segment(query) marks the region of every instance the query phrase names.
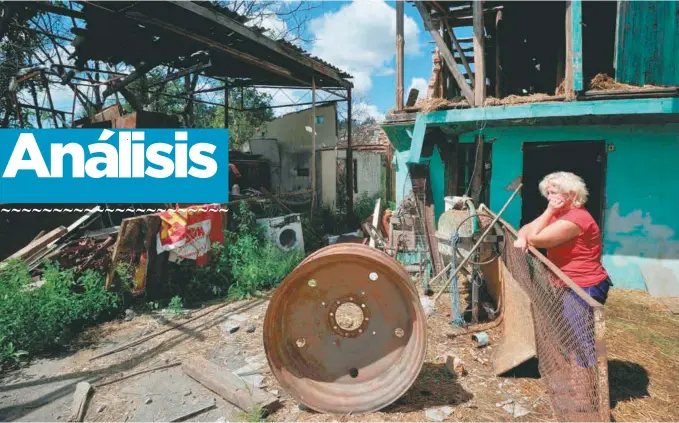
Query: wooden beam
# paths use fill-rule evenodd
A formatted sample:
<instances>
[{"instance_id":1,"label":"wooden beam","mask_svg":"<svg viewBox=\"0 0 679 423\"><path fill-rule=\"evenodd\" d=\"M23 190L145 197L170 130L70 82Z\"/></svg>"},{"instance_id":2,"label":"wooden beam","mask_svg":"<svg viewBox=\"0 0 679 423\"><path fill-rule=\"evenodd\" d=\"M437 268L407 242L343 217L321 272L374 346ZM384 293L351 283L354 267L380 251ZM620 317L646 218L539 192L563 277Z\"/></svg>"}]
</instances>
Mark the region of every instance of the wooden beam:
<instances>
[{"instance_id":1,"label":"wooden beam","mask_svg":"<svg viewBox=\"0 0 679 423\"><path fill-rule=\"evenodd\" d=\"M9 259L19 259L23 260L28 257L34 254L38 251L44 248L53 241L61 237L68 232L65 226L60 226L43 236L31 242L20 250L10 256Z\"/></svg>"},{"instance_id":2,"label":"wooden beam","mask_svg":"<svg viewBox=\"0 0 679 423\"><path fill-rule=\"evenodd\" d=\"M446 19L444 19L444 23L451 39L458 53L462 63L466 71L469 75L473 75L472 71L469 65L469 63L464 53L465 52L473 51L473 47L471 48L463 49L460 44L460 43L455 35L453 30L448 23Z\"/></svg>"},{"instance_id":3,"label":"wooden beam","mask_svg":"<svg viewBox=\"0 0 679 423\"><path fill-rule=\"evenodd\" d=\"M499 10L496 15L495 24L495 93L495 97L499 99L503 97L502 74L501 47L501 40L502 26L503 14L502 10Z\"/></svg>"},{"instance_id":4,"label":"wooden beam","mask_svg":"<svg viewBox=\"0 0 679 423\"><path fill-rule=\"evenodd\" d=\"M53 109L37 106L27 104L19 103L18 105L19 107L33 110L37 111L41 111L51 113L59 114L63 116L65 116L65 114L71 114L71 112Z\"/></svg>"},{"instance_id":5,"label":"wooden beam","mask_svg":"<svg viewBox=\"0 0 679 423\"><path fill-rule=\"evenodd\" d=\"M486 74L485 69L484 34L483 13L482 9L483 5L482 1L475 1L473 4L473 28L474 50L475 75L474 94L474 105L477 107L482 107L486 97Z\"/></svg>"},{"instance_id":6,"label":"wooden beam","mask_svg":"<svg viewBox=\"0 0 679 423\"><path fill-rule=\"evenodd\" d=\"M235 48L213 40L212 38L203 36L190 31L184 28L153 18L148 17L139 13L135 13L127 16L137 21L153 25L163 29L203 43L208 46L220 50L249 64L268 71L300 84L304 86L308 86L308 82L296 76L288 69L269 62L264 62L259 58L243 52ZM193 5L193 3L187 2L178 2L188 4Z\"/></svg>"},{"instance_id":7,"label":"wooden beam","mask_svg":"<svg viewBox=\"0 0 679 423\"><path fill-rule=\"evenodd\" d=\"M414 2L419 12L423 19L425 27L430 33L432 37L435 41L439 49L441 55L456 81L464 96L472 107L474 106L474 94L472 90L465 80L450 50L434 25L430 15L425 6L420 2Z\"/></svg>"},{"instance_id":8,"label":"wooden beam","mask_svg":"<svg viewBox=\"0 0 679 423\"><path fill-rule=\"evenodd\" d=\"M353 87L352 83L342 78L338 72L331 68L313 59L303 56L297 52L289 51L280 43L269 38L242 24L231 19L226 16L192 2L180 1L170 1L168 2L187 11L194 13L222 26L231 31L235 32L241 36L257 43L285 57L305 66L334 80L344 87L349 88Z\"/></svg>"},{"instance_id":9,"label":"wooden beam","mask_svg":"<svg viewBox=\"0 0 679 423\"><path fill-rule=\"evenodd\" d=\"M221 368L216 364L201 357L195 357L187 361L182 363L182 369L186 374L239 408L245 411L251 412L258 408L265 409L270 412L279 404L278 399L274 396L258 388L248 384L242 379L231 372Z\"/></svg>"}]
</instances>

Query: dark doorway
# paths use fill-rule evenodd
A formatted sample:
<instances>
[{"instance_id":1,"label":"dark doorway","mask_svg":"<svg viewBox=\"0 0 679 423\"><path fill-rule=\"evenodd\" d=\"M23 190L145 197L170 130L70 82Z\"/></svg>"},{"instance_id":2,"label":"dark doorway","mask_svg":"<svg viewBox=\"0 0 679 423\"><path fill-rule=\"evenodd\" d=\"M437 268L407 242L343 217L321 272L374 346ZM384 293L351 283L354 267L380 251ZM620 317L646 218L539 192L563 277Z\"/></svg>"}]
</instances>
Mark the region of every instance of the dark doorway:
<instances>
[{"instance_id":1,"label":"dark doorway","mask_svg":"<svg viewBox=\"0 0 679 423\"><path fill-rule=\"evenodd\" d=\"M606 150L606 145L604 141L586 141L580 142L523 143L523 169L522 208L521 227L539 216L546 209L547 201L541 194L538 186L543 177L552 172L561 171L571 172L583 178L589 191L589 195L586 207L601 229L603 224L602 220L603 214L605 186Z\"/></svg>"}]
</instances>

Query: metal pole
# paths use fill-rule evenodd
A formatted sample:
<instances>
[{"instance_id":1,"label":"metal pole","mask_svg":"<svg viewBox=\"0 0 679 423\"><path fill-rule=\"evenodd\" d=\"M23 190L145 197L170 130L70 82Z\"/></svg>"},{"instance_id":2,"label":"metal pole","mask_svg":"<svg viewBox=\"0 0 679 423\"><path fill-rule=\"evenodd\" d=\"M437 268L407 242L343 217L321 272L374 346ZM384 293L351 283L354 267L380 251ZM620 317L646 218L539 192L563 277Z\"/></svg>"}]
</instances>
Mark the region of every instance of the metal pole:
<instances>
[{"instance_id":1,"label":"metal pole","mask_svg":"<svg viewBox=\"0 0 679 423\"><path fill-rule=\"evenodd\" d=\"M347 221L350 227L355 224L354 220L353 199L353 162L352 139L352 91L350 87L348 90L348 101L347 109L348 107L347 120L347 138L346 161L346 189L347 193L346 200L346 205Z\"/></svg>"},{"instance_id":2,"label":"metal pole","mask_svg":"<svg viewBox=\"0 0 679 423\"><path fill-rule=\"evenodd\" d=\"M522 183L521 182L496 216L481 236L477 242L472 248L467 256L463 259L453 273L459 272L473 254L475 252L496 223L522 187ZM452 266L449 263L443 270L430 281L430 283L437 279L447 271ZM434 302L440 297L448 285L444 284L434 297ZM453 251L454 255L457 252Z\"/></svg>"},{"instance_id":3,"label":"metal pole","mask_svg":"<svg viewBox=\"0 0 679 423\"><path fill-rule=\"evenodd\" d=\"M224 89L224 128L228 129L229 127L229 120L228 116L229 112L229 86L225 84Z\"/></svg>"},{"instance_id":4,"label":"metal pole","mask_svg":"<svg viewBox=\"0 0 679 423\"><path fill-rule=\"evenodd\" d=\"M310 219L313 220L313 212L315 207L316 195L316 125L316 93L315 76L312 75L312 126L311 125L312 133L312 144L311 167L311 204Z\"/></svg>"},{"instance_id":5,"label":"metal pole","mask_svg":"<svg viewBox=\"0 0 679 423\"><path fill-rule=\"evenodd\" d=\"M397 69L396 74L397 81L396 94L396 106L397 110L403 110L404 86L404 9L404 4L403 0L396 0L396 29L397 33L396 40L396 65Z\"/></svg>"}]
</instances>

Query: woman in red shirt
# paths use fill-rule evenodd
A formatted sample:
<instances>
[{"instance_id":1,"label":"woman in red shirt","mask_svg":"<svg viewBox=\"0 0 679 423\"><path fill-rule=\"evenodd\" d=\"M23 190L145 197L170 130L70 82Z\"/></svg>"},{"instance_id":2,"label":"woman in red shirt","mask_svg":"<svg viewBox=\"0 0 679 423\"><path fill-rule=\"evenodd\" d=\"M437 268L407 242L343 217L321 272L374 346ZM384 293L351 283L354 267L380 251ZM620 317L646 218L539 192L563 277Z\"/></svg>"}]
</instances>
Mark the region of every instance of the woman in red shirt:
<instances>
[{"instance_id":1,"label":"woman in red shirt","mask_svg":"<svg viewBox=\"0 0 679 423\"><path fill-rule=\"evenodd\" d=\"M529 245L547 250L547 257L576 284L595 300L603 305L606 301L611 283L608 273L601 264L602 244L600 229L591 214L583 207L587 200L588 192L583 179L573 173L563 172L556 172L546 176L540 183L539 188L542 194L548 201L547 209L538 218L521 228L514 246L525 252ZM590 308L581 297L567 287L563 300L563 314L573 331L571 335L579 342L576 351L576 362L586 368L595 366L594 339L590 332L588 319L582 319L583 313Z\"/></svg>"}]
</instances>

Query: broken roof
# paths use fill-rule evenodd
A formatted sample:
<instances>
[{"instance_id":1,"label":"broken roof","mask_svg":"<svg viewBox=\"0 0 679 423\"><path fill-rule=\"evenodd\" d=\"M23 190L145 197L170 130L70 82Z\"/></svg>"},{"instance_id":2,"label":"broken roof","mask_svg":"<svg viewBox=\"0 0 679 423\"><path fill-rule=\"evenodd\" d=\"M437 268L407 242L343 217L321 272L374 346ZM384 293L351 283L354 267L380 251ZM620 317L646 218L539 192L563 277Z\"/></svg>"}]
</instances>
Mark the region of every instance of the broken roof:
<instances>
[{"instance_id":1,"label":"broken roof","mask_svg":"<svg viewBox=\"0 0 679 423\"><path fill-rule=\"evenodd\" d=\"M232 11L206 2L180 1L148 2L98 2L84 1L80 17L87 22L86 28L73 28L77 37L74 43L77 66L84 66L88 60L99 60L113 64L123 63L137 67L142 64L165 65L182 69L201 63L211 64L202 71L206 76L227 78L241 78L247 80L247 85L310 86L313 76L317 87L351 88L350 75L310 54L289 42L273 40L264 35L265 28L245 26L246 18Z\"/></svg>"}]
</instances>

